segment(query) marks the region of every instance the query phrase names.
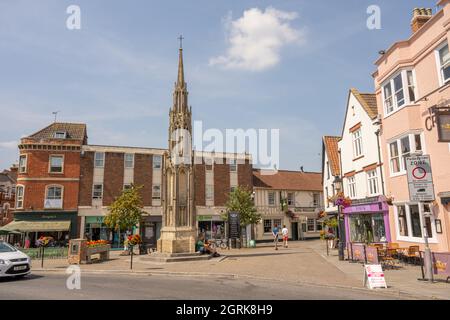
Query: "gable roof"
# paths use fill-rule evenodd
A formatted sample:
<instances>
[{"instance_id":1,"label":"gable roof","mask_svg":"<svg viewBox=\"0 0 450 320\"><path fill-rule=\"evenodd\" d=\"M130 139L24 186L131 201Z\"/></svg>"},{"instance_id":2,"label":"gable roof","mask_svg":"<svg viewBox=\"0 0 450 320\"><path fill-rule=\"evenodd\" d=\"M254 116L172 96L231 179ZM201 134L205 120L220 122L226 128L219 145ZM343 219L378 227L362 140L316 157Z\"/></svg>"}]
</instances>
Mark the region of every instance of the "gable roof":
<instances>
[{"instance_id":1,"label":"gable roof","mask_svg":"<svg viewBox=\"0 0 450 320\"><path fill-rule=\"evenodd\" d=\"M376 95L372 93L361 93L356 89L351 87L350 91L355 97L369 116L372 119L376 118L378 114L377 106Z\"/></svg>"},{"instance_id":2,"label":"gable roof","mask_svg":"<svg viewBox=\"0 0 450 320\"><path fill-rule=\"evenodd\" d=\"M340 163L338 149L338 142L341 138L337 136L324 136L323 138L323 142L326 154L329 162L331 174L333 176L340 175Z\"/></svg>"},{"instance_id":3,"label":"gable roof","mask_svg":"<svg viewBox=\"0 0 450 320\"><path fill-rule=\"evenodd\" d=\"M87 138L86 128L86 124L72 123L59 123L55 122L48 126L29 136L27 138L42 139L54 139L55 132L66 132L67 138L68 139L78 140L83 141Z\"/></svg>"},{"instance_id":4,"label":"gable roof","mask_svg":"<svg viewBox=\"0 0 450 320\"><path fill-rule=\"evenodd\" d=\"M0 182L4 182L2 183L8 182L14 184L16 184L17 178L17 174L14 172L6 170L2 171L4 172L0 172Z\"/></svg>"},{"instance_id":5,"label":"gable roof","mask_svg":"<svg viewBox=\"0 0 450 320\"><path fill-rule=\"evenodd\" d=\"M298 171L278 170L277 173L269 175L265 174L262 174L260 169L253 169L253 185L257 188L267 188L281 190L293 190L316 191L322 191L322 173L318 172L306 172Z\"/></svg>"}]
</instances>

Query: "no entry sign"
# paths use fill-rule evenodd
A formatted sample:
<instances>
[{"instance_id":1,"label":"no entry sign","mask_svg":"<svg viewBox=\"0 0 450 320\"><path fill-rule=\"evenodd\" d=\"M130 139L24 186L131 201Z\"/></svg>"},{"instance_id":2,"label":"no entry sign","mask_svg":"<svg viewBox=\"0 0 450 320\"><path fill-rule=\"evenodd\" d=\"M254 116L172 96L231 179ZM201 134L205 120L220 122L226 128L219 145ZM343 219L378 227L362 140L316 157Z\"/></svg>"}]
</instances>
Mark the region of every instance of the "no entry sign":
<instances>
[{"instance_id":1,"label":"no entry sign","mask_svg":"<svg viewBox=\"0 0 450 320\"><path fill-rule=\"evenodd\" d=\"M426 156L415 156L406 158L406 166L410 198L411 201L431 201L435 200L430 158L427 154Z\"/></svg>"}]
</instances>

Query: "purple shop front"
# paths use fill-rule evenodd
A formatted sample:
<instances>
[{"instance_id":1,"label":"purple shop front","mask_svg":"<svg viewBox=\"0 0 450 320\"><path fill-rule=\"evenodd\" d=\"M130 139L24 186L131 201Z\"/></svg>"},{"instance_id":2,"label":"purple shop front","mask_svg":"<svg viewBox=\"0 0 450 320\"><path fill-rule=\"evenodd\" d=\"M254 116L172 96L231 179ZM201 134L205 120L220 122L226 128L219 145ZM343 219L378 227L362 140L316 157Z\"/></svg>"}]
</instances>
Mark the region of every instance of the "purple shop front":
<instances>
[{"instance_id":1,"label":"purple shop front","mask_svg":"<svg viewBox=\"0 0 450 320\"><path fill-rule=\"evenodd\" d=\"M382 195L378 197L374 197L355 200L352 201L352 205L343 209L345 226L346 243L378 243L391 242L391 239L389 223L389 207Z\"/></svg>"}]
</instances>

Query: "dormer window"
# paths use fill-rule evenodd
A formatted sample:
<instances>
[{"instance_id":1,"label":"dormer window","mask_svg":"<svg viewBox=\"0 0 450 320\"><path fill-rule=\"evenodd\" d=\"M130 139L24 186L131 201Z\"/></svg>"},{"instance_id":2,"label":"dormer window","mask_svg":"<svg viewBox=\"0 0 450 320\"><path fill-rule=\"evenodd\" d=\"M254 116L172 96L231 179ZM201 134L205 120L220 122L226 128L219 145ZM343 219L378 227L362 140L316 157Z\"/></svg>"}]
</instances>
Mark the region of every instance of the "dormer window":
<instances>
[{"instance_id":1,"label":"dormer window","mask_svg":"<svg viewBox=\"0 0 450 320\"><path fill-rule=\"evenodd\" d=\"M54 137L57 139L66 139L67 135L68 134L64 131L57 131L59 132L55 132Z\"/></svg>"}]
</instances>

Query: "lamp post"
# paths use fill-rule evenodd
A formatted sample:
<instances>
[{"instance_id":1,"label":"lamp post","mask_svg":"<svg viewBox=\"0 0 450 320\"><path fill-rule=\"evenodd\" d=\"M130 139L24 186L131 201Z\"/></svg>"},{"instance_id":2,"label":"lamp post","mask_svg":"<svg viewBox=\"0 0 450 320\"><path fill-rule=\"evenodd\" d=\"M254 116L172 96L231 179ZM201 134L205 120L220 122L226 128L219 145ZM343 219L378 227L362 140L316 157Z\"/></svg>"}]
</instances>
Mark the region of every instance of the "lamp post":
<instances>
[{"instance_id":1,"label":"lamp post","mask_svg":"<svg viewBox=\"0 0 450 320\"><path fill-rule=\"evenodd\" d=\"M343 234L344 230L342 230L341 225L341 205L338 205L338 215L337 219L338 225L338 231L339 237L338 250L339 260L344 260L344 247ZM337 195L342 189L342 180L340 176L336 175L334 180L333 182Z\"/></svg>"}]
</instances>

